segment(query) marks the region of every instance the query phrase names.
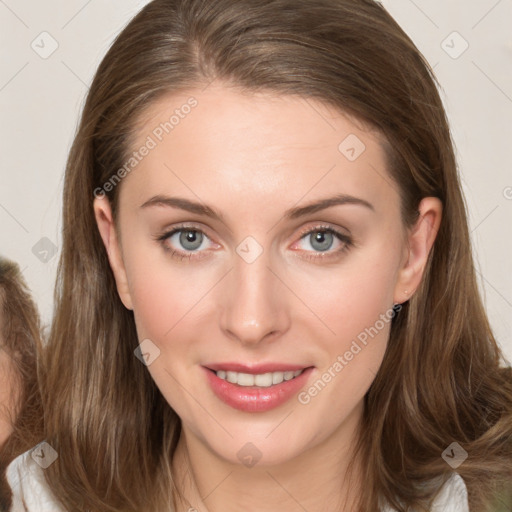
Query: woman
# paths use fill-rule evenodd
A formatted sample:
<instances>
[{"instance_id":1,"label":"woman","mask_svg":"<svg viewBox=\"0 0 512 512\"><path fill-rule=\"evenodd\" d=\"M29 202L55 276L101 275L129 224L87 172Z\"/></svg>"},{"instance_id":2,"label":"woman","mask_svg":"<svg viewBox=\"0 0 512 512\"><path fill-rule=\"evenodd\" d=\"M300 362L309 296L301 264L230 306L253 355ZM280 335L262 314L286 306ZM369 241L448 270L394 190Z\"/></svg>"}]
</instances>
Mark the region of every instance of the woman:
<instances>
[{"instance_id":1,"label":"woman","mask_svg":"<svg viewBox=\"0 0 512 512\"><path fill-rule=\"evenodd\" d=\"M10 482L27 470L31 476L13 485L15 496L35 503L19 510L80 510L108 511L327 510L332 511L485 510L511 475L512 389L510 368L506 368L484 312L475 279L466 215L448 125L431 71L417 49L379 3L368 0L156 0L147 5L121 33L100 66L90 90L67 167L64 195L64 233L55 317L46 354L43 387L47 401L46 443L58 455L43 471L27 452L10 466Z\"/></svg>"},{"instance_id":2,"label":"woman","mask_svg":"<svg viewBox=\"0 0 512 512\"><path fill-rule=\"evenodd\" d=\"M42 439L43 413L37 378L37 356L40 350L40 341L41 333L38 312L17 265L10 261L0 257L0 510L7 510L10 505L10 491L5 478L5 469L14 458L32 447Z\"/></svg>"}]
</instances>

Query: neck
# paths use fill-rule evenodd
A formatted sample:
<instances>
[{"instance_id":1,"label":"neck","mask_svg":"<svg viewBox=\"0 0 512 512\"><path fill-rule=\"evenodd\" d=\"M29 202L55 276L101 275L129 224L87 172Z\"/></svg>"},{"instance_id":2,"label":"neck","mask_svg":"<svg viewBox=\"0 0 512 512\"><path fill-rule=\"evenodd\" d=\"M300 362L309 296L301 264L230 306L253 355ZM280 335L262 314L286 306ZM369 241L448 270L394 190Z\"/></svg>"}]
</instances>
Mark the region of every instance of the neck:
<instances>
[{"instance_id":1,"label":"neck","mask_svg":"<svg viewBox=\"0 0 512 512\"><path fill-rule=\"evenodd\" d=\"M186 498L178 512L238 512L242 509L246 512L288 512L320 510L327 512L348 512L354 510L361 491L361 469L360 460L356 458L350 473L348 469L362 414L362 408L357 408L332 435L289 460L279 464L262 466L258 464L250 468L240 464L235 464L220 457L204 443L184 428L181 435L173 461L173 468L179 491Z\"/></svg>"}]
</instances>

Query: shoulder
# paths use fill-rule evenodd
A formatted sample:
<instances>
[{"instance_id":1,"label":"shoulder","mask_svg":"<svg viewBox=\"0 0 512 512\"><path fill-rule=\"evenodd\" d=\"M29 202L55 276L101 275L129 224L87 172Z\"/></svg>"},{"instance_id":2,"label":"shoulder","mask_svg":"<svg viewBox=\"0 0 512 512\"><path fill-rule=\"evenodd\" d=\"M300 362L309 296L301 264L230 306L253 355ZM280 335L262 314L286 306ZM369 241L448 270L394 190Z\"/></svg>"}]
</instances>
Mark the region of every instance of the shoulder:
<instances>
[{"instance_id":1,"label":"shoulder","mask_svg":"<svg viewBox=\"0 0 512 512\"><path fill-rule=\"evenodd\" d=\"M43 466L37 463L33 454L37 447L22 454L12 461L8 467L6 473L6 477L13 494L12 505L11 512L65 512L58 503L55 497L53 496L46 483Z\"/></svg>"},{"instance_id":2,"label":"shoulder","mask_svg":"<svg viewBox=\"0 0 512 512\"><path fill-rule=\"evenodd\" d=\"M467 489L463 479L456 473L454 473L451 478L447 481L436 496L432 505L431 512L469 512ZM394 512L394 510L388 507L384 507L382 512Z\"/></svg>"}]
</instances>

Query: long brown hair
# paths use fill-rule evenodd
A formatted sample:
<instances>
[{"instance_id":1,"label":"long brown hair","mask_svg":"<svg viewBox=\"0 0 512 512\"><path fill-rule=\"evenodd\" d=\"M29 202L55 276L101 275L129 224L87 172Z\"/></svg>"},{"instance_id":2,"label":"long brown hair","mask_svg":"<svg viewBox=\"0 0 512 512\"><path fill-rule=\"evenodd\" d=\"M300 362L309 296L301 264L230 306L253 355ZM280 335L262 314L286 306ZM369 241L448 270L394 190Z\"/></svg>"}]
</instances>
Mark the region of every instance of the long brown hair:
<instances>
[{"instance_id":1,"label":"long brown hair","mask_svg":"<svg viewBox=\"0 0 512 512\"><path fill-rule=\"evenodd\" d=\"M512 379L490 327L478 292L466 215L448 123L431 68L410 39L378 2L365 0L153 0L128 24L112 45L93 80L67 164L63 208L63 244L56 290L56 312L45 359L46 439L59 453L59 459L45 471L53 492L69 510L119 511L176 510L171 462L180 432L180 421L133 353L138 343L132 312L122 306L91 207L95 194L128 160L137 124L145 109L165 94L206 85L215 79L248 92L263 90L321 100L377 129L385 136L390 175L400 190L404 227L413 225L421 198L434 195L443 202L443 220L419 291L406 303L392 325L389 345L382 366L365 398L364 422L357 449L363 459L365 490L359 510L376 511L381 499L403 512L412 506L424 511L452 470L440 455L455 440L470 454L458 471L467 484L472 511L484 511L499 484L512 475ZM121 183L107 192L115 216Z\"/></svg>"},{"instance_id":2,"label":"long brown hair","mask_svg":"<svg viewBox=\"0 0 512 512\"><path fill-rule=\"evenodd\" d=\"M5 471L9 463L17 456L41 441L43 434L43 415L42 402L38 380L38 357L41 351L42 334L39 313L18 267L15 263L0 257L0 313L2 330L0 334L0 350L4 350L8 357L10 368L9 376L14 390L15 399L11 410L2 412L9 413L12 423L12 434L0 448L0 510L7 510L11 500L11 493L5 478Z\"/></svg>"}]
</instances>

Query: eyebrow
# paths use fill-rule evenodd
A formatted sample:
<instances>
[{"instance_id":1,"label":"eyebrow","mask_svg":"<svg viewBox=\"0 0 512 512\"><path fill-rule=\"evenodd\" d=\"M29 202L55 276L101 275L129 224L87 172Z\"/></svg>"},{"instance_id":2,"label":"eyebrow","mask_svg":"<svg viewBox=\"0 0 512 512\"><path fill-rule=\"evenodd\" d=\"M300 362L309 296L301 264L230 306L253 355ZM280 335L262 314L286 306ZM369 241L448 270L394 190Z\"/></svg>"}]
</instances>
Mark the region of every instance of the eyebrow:
<instances>
[{"instance_id":1,"label":"eyebrow","mask_svg":"<svg viewBox=\"0 0 512 512\"><path fill-rule=\"evenodd\" d=\"M303 206L291 208L284 213L284 218L290 220L296 219L338 205L356 205L365 207L375 212L373 205L366 200L349 195L343 194L338 195L313 202ZM184 210L194 214L202 215L224 222L223 215L210 206L189 200L184 198L158 195L151 198L141 205L141 209L154 206L165 206Z\"/></svg>"}]
</instances>

